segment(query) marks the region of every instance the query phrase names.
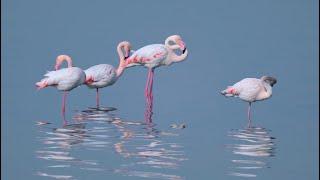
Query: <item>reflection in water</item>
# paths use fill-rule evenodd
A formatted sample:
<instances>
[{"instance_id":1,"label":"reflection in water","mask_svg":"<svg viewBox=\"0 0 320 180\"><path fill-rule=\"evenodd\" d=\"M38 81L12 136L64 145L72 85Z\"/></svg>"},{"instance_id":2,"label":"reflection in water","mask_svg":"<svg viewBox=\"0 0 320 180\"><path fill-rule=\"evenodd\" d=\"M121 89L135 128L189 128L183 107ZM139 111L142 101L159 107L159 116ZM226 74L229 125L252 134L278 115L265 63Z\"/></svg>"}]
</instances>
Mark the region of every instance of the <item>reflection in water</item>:
<instances>
[{"instance_id":1,"label":"reflection in water","mask_svg":"<svg viewBox=\"0 0 320 180\"><path fill-rule=\"evenodd\" d=\"M103 130L103 128L93 128L89 130L85 129L85 123L80 123L78 124L73 124L65 125L61 128L48 128L44 127L41 131L41 136L39 138L43 145L41 149L36 151L37 158L43 159L49 161L46 170L51 172L37 172L37 175L51 177L57 179L74 179L73 175L63 175L59 174L59 168L69 168L78 166L84 168L90 168L95 167L99 164L94 160L85 160L81 157L75 157L72 152L73 151L78 148L102 148L109 144L106 140L108 138L98 135L96 135L97 131Z\"/></svg>"},{"instance_id":2,"label":"reflection in water","mask_svg":"<svg viewBox=\"0 0 320 180\"><path fill-rule=\"evenodd\" d=\"M153 107L153 101L152 94L150 98L147 98L145 110L145 122L148 123L152 123Z\"/></svg>"},{"instance_id":3,"label":"reflection in water","mask_svg":"<svg viewBox=\"0 0 320 180\"><path fill-rule=\"evenodd\" d=\"M275 156L275 145L274 140L275 138L270 136L269 133L270 131L264 128L252 127L247 129L231 130L228 134L229 138L230 136L234 142L233 144L227 145L227 148L231 149L232 153L236 156L231 160L232 164L232 171L228 173L229 175L243 177L256 177L256 173L260 169L265 168L269 168L268 162L269 158Z\"/></svg>"},{"instance_id":4,"label":"reflection in water","mask_svg":"<svg viewBox=\"0 0 320 180\"><path fill-rule=\"evenodd\" d=\"M151 178L172 179L183 179L180 176L171 174L159 173L159 171L163 169L167 171L170 169L175 169L179 168L179 163L182 161L187 160L184 156L183 147L176 143L172 142L172 143L162 140L161 137L167 137L178 136L178 134L167 132L159 131L152 126L152 123L145 126L137 126L133 127L125 123L120 122L115 125L119 131L122 135L119 140L119 142L114 143L114 148L116 152L122 156L131 161L125 161L121 168L117 169L116 172L125 175L130 176L147 177ZM152 172L144 170L149 168Z\"/></svg>"},{"instance_id":5,"label":"reflection in water","mask_svg":"<svg viewBox=\"0 0 320 180\"><path fill-rule=\"evenodd\" d=\"M142 122L133 122L125 121L119 118L107 111L92 109L88 109L76 113L73 119L78 123L66 125L60 128L50 128L51 124L46 124L40 127L40 133L38 138L41 142L41 146L36 152L37 158L44 160L45 166L35 174L56 179L82 179L80 175L84 170L97 174L97 172L109 174L150 178L167 179L171 180L184 179L174 172L179 169L180 163L186 159L183 150L183 146L173 141L179 136L178 130L159 131L155 128L155 124ZM108 156L117 160L110 161ZM102 174L101 177L105 177L106 174ZM96 157L93 155L100 153Z\"/></svg>"}]
</instances>

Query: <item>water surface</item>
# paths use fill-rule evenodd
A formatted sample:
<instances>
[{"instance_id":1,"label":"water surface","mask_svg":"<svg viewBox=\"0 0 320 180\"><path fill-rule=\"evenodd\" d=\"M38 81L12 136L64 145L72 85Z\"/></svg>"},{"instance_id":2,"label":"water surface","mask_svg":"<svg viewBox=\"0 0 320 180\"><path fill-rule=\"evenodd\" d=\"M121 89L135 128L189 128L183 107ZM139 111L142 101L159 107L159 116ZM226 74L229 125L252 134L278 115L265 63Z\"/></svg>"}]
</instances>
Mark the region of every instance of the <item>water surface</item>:
<instances>
[{"instance_id":1,"label":"water surface","mask_svg":"<svg viewBox=\"0 0 320 180\"><path fill-rule=\"evenodd\" d=\"M257 1L247 0L177 1L90 1L64 0L3 0L2 5L1 101L2 153L2 178L11 180L26 179L206 179L285 179L296 180L307 179L314 180L318 178L319 141L319 90L318 1L284 0ZM74 65L84 69L96 64L105 63L118 66L116 47L119 42L125 40L130 41L134 50L147 44L162 43L171 34L180 34L187 45L189 55L187 61L156 69L153 90L153 123L149 125L144 123L145 106L144 89L148 70L144 68L128 68L113 87L101 89L101 103L103 107L113 107L118 110L97 112L87 108L95 105L95 91L82 86L69 93L67 101L66 127L60 116L62 94L52 87L37 91L34 85L46 71L53 69L56 55L67 54L73 58ZM264 75L275 76L279 82L274 86L272 99L252 104L253 129L247 129L246 111L248 104L239 100L221 96L219 91L246 77L260 77ZM37 125L39 121L52 124ZM175 128L184 123L184 129Z\"/></svg>"}]
</instances>

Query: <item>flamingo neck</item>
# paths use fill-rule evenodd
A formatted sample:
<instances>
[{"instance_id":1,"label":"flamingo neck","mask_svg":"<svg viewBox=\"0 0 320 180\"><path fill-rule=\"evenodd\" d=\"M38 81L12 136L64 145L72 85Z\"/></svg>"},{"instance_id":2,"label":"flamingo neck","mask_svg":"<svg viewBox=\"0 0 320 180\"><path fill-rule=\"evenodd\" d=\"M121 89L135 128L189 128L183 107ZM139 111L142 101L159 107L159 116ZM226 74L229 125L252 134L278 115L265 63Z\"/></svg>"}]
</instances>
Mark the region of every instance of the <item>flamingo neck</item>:
<instances>
[{"instance_id":1,"label":"flamingo neck","mask_svg":"<svg viewBox=\"0 0 320 180\"><path fill-rule=\"evenodd\" d=\"M70 56L66 55L60 55L56 58L56 62L55 69L58 70L63 62L63 61L67 61L68 65L67 67L69 68L73 67L72 62L72 60Z\"/></svg>"},{"instance_id":2,"label":"flamingo neck","mask_svg":"<svg viewBox=\"0 0 320 180\"><path fill-rule=\"evenodd\" d=\"M117 47L117 52L119 56L119 64L117 70L116 68L116 73L117 77L120 77L122 74L125 68L125 59L124 61L125 57L124 54L122 50L123 45L121 42Z\"/></svg>"},{"instance_id":3,"label":"flamingo neck","mask_svg":"<svg viewBox=\"0 0 320 180\"><path fill-rule=\"evenodd\" d=\"M123 73L125 68L125 64L124 66L120 64L122 63L120 63L116 71L117 78L118 77L120 77Z\"/></svg>"},{"instance_id":4,"label":"flamingo neck","mask_svg":"<svg viewBox=\"0 0 320 180\"><path fill-rule=\"evenodd\" d=\"M262 100L267 99L272 96L272 87L269 85L265 83L265 84L262 85L263 87L262 91L258 94L257 100Z\"/></svg>"}]
</instances>

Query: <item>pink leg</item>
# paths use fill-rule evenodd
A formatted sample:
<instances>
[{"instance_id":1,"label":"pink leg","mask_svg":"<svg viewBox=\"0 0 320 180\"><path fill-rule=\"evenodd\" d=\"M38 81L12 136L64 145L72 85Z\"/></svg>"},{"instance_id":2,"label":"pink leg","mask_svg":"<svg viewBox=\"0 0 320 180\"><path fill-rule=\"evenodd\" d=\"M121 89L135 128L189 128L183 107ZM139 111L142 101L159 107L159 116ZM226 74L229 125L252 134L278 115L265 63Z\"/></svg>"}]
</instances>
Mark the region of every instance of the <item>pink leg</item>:
<instances>
[{"instance_id":1,"label":"pink leg","mask_svg":"<svg viewBox=\"0 0 320 180\"><path fill-rule=\"evenodd\" d=\"M65 119L65 107L66 101L67 91L64 91L62 105L62 109L61 113L64 119Z\"/></svg>"},{"instance_id":2,"label":"pink leg","mask_svg":"<svg viewBox=\"0 0 320 180\"><path fill-rule=\"evenodd\" d=\"M148 92L149 94L149 90L150 78L151 72L149 69L146 83L145 90L145 96L146 98L149 96Z\"/></svg>"},{"instance_id":3,"label":"pink leg","mask_svg":"<svg viewBox=\"0 0 320 180\"><path fill-rule=\"evenodd\" d=\"M146 82L145 91L146 104L145 117L145 121L148 122L149 116L149 110L148 106L149 102L148 98L149 96L149 92L150 76L151 72L149 69Z\"/></svg>"},{"instance_id":4,"label":"pink leg","mask_svg":"<svg viewBox=\"0 0 320 180\"><path fill-rule=\"evenodd\" d=\"M152 69L151 72L151 77L149 78L151 78L150 82L150 86L149 91L150 89L149 96L150 102L150 106L152 109L153 101L153 83L154 73L154 69Z\"/></svg>"},{"instance_id":5,"label":"pink leg","mask_svg":"<svg viewBox=\"0 0 320 180\"><path fill-rule=\"evenodd\" d=\"M96 107L99 108L99 90L100 89L96 88Z\"/></svg>"},{"instance_id":6,"label":"pink leg","mask_svg":"<svg viewBox=\"0 0 320 180\"><path fill-rule=\"evenodd\" d=\"M247 110L248 120L248 128L252 127L251 126L251 102L249 102L248 111Z\"/></svg>"},{"instance_id":7,"label":"pink leg","mask_svg":"<svg viewBox=\"0 0 320 180\"><path fill-rule=\"evenodd\" d=\"M146 122L150 123L151 121L152 123L152 116L153 96L152 91L153 85L154 69L149 69L147 85L146 86L146 93L145 91L146 97L146 105L145 118Z\"/></svg>"}]
</instances>

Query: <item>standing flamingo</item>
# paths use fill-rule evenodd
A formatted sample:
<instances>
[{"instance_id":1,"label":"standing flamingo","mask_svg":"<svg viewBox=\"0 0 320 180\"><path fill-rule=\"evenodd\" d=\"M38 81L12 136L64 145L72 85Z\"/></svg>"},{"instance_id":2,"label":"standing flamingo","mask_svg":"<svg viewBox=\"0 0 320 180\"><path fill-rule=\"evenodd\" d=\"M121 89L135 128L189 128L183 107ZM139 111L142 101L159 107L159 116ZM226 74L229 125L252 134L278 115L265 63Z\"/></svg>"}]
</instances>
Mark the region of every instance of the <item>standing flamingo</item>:
<instances>
[{"instance_id":1,"label":"standing flamingo","mask_svg":"<svg viewBox=\"0 0 320 180\"><path fill-rule=\"evenodd\" d=\"M138 65L147 67L149 69L145 89L145 94L147 105L149 108L149 117L151 117L151 112L153 101L153 96L152 89L153 85L154 69L160 66L166 65L167 67L173 63L180 62L186 59L188 55L188 52L185 44L182 39L179 35L172 35L165 40L165 44L153 44L145 46L141 48L136 51L129 57L126 60L127 67L136 66ZM182 51L182 55L177 55L174 51L178 49Z\"/></svg>"},{"instance_id":2,"label":"standing flamingo","mask_svg":"<svg viewBox=\"0 0 320 180\"><path fill-rule=\"evenodd\" d=\"M259 79L255 78L246 78L238 82L232 86L228 86L228 88L222 91L221 90L221 94L227 97L233 96L238 97L243 100L250 103L249 104L249 105L247 113L248 117L248 127L252 126L251 125L251 103L257 101L261 101L270 98L272 95L272 88L274 84L276 84L277 80L275 78L267 76L263 76Z\"/></svg>"},{"instance_id":3,"label":"standing flamingo","mask_svg":"<svg viewBox=\"0 0 320 180\"><path fill-rule=\"evenodd\" d=\"M98 109L99 107L99 88L101 88L113 85L118 79L122 74L125 68L125 60L129 55L131 46L129 42L125 41L119 43L117 47L117 51L119 56L119 63L118 68L114 68L112 65L107 64L103 64L95 65L85 70L86 78L86 85L90 88L95 88L96 90L96 105ZM124 54L125 51L125 56Z\"/></svg>"},{"instance_id":4,"label":"standing flamingo","mask_svg":"<svg viewBox=\"0 0 320 180\"><path fill-rule=\"evenodd\" d=\"M50 71L45 74L43 79L39 82L35 83L39 90L49 86L53 86L57 88L59 90L64 92L63 95L62 109L61 112L65 120L65 108L67 92L79 86L84 83L85 83L86 77L86 76L83 70L77 67L73 67L72 64L72 58L67 55L60 55L56 57L55 71ZM67 68L59 69L63 61L67 61L68 65L68 67Z\"/></svg>"}]
</instances>

